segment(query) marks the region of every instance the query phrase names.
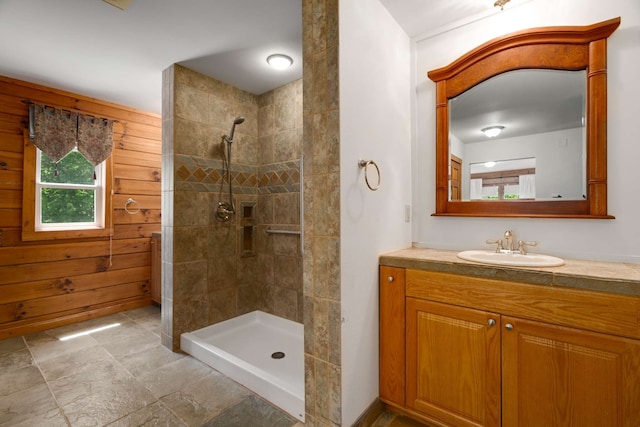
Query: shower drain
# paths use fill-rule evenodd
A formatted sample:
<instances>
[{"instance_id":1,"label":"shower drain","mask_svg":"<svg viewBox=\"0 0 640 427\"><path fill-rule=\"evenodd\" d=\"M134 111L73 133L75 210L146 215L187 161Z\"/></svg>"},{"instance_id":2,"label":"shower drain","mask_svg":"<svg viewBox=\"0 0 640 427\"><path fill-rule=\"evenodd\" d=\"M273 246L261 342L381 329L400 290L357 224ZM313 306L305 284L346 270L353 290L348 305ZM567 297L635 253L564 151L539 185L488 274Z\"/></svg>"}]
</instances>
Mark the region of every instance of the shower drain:
<instances>
[{"instance_id":1,"label":"shower drain","mask_svg":"<svg viewBox=\"0 0 640 427\"><path fill-rule=\"evenodd\" d=\"M281 359L285 357L285 353L280 351L279 351L272 353L271 357L274 359Z\"/></svg>"}]
</instances>

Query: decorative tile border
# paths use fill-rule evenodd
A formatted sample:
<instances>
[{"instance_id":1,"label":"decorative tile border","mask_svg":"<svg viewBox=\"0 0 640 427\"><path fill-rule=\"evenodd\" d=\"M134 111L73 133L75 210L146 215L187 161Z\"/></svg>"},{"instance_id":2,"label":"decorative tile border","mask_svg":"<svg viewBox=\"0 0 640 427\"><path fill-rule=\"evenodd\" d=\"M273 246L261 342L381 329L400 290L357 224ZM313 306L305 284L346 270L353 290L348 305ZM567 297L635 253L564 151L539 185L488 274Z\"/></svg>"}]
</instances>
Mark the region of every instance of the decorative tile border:
<instances>
[{"instance_id":1,"label":"decorative tile border","mask_svg":"<svg viewBox=\"0 0 640 427\"><path fill-rule=\"evenodd\" d=\"M231 177L234 190L239 194L265 194L295 192L299 191L300 178L299 161L288 161L290 162L275 163L257 167L231 163ZM226 175L223 161L219 160L201 158L184 155L175 155L175 190L192 191L215 192L221 191L221 186L227 184Z\"/></svg>"},{"instance_id":2,"label":"decorative tile border","mask_svg":"<svg viewBox=\"0 0 640 427\"><path fill-rule=\"evenodd\" d=\"M299 160L286 162L276 163L260 166L259 171L259 177L258 190L260 194L299 192L300 180Z\"/></svg>"}]
</instances>

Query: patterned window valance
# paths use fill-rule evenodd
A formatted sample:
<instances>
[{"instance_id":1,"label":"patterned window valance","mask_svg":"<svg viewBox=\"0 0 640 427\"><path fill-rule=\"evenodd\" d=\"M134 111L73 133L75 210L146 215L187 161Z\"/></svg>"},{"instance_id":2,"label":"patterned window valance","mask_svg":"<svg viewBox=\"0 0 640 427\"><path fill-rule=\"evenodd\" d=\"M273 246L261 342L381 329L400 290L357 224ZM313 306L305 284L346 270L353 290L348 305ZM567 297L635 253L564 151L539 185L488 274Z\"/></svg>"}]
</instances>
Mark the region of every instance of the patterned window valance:
<instances>
[{"instance_id":1,"label":"patterned window valance","mask_svg":"<svg viewBox=\"0 0 640 427\"><path fill-rule=\"evenodd\" d=\"M108 158L111 154L113 146L113 120L87 116L80 113L78 117L78 130L77 143L78 151L81 153L95 166L101 163Z\"/></svg>"},{"instance_id":2,"label":"patterned window valance","mask_svg":"<svg viewBox=\"0 0 640 427\"><path fill-rule=\"evenodd\" d=\"M113 120L89 116L79 113L37 104L31 103L29 107L30 122L29 127L30 139L34 145L55 162L60 160L75 148L81 153L95 166L101 163L111 155L113 144Z\"/></svg>"}]
</instances>

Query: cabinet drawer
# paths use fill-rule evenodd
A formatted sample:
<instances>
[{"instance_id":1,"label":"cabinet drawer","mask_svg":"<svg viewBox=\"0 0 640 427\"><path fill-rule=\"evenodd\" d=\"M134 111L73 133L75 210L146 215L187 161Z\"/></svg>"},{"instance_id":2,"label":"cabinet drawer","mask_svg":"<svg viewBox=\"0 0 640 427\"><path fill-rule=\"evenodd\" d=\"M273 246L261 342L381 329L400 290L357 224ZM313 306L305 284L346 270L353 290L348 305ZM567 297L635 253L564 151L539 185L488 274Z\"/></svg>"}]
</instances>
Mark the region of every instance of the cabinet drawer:
<instances>
[{"instance_id":1,"label":"cabinet drawer","mask_svg":"<svg viewBox=\"0 0 640 427\"><path fill-rule=\"evenodd\" d=\"M406 295L413 297L483 310L561 325L632 338L640 339L640 298L597 292L481 278L450 274L408 269L406 273Z\"/></svg>"}]
</instances>

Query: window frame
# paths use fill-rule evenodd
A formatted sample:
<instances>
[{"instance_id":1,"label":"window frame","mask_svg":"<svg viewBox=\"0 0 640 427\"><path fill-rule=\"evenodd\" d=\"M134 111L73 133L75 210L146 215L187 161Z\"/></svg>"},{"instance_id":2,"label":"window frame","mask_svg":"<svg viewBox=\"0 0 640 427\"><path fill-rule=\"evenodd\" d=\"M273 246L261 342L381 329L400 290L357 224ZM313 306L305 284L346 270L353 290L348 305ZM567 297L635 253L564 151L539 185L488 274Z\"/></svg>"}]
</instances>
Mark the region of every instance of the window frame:
<instances>
[{"instance_id":1,"label":"window frame","mask_svg":"<svg viewBox=\"0 0 640 427\"><path fill-rule=\"evenodd\" d=\"M113 235L112 215L113 211L112 207L113 165L113 156L111 156L101 164L103 178L102 193L102 224L97 226L94 222L90 227L83 223L73 223L65 224L64 228L52 227L41 227L37 218L39 207L37 203L39 188L37 174L39 170L38 155L38 149L29 139L28 130L23 133L24 143L23 184L22 241L89 238L107 237ZM100 191L96 189L96 211L99 205L97 201ZM96 212L96 220L99 220L100 212Z\"/></svg>"}]
</instances>

